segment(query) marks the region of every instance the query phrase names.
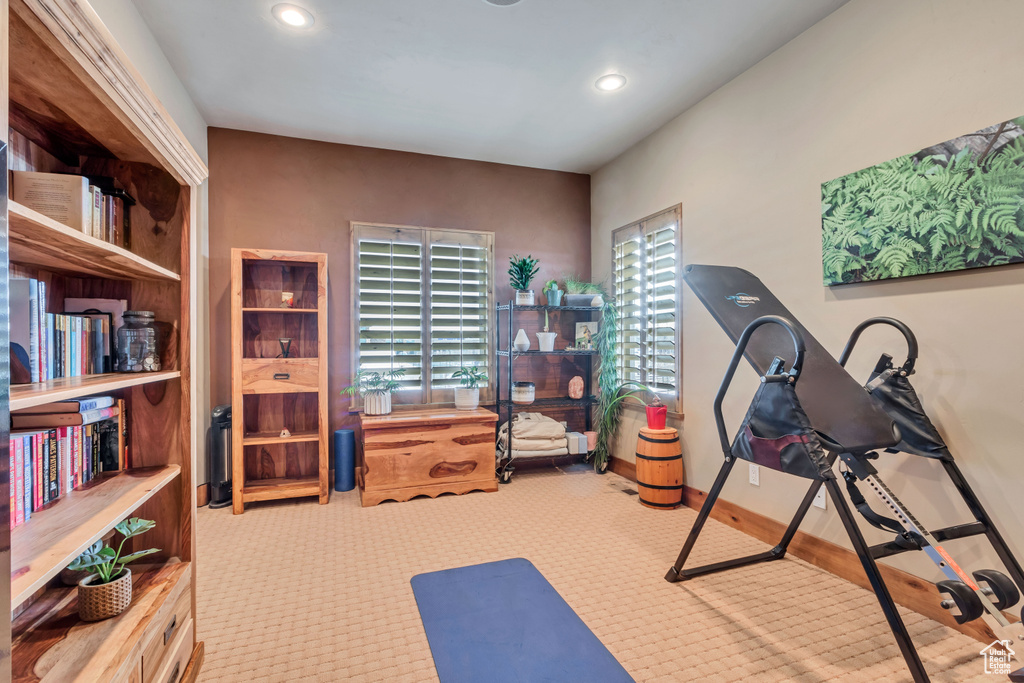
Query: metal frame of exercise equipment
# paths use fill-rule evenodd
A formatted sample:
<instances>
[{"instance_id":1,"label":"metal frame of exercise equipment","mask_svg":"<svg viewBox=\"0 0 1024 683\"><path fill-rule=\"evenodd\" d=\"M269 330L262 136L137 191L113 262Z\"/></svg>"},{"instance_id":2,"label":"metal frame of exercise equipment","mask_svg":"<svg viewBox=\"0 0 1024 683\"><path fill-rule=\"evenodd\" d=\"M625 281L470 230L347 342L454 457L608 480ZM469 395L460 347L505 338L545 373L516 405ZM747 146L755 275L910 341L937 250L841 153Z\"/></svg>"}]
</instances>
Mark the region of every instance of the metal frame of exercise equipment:
<instances>
[{"instance_id":1,"label":"metal frame of exercise equipment","mask_svg":"<svg viewBox=\"0 0 1024 683\"><path fill-rule=\"evenodd\" d=\"M674 565L664 578L674 582L759 562L782 559L820 488L824 486L843 524L913 678L918 683L928 682L928 676L875 560L911 550L923 550L947 578L936 586L949 597L941 606L961 612L953 615L960 624L988 612L1004 630L1009 625L999 608L1015 603L1024 589L1024 572L925 415L919 412L941 446L942 454L926 454L939 460L976 520L928 532L878 475L870 461L877 458L876 448L926 455L906 448L897 423L884 408L891 408L868 393L893 377L905 378L914 372L918 343L907 326L891 318L872 318L855 328L838 363L811 337L756 277L741 269L716 266L687 266L683 278L737 345L713 404L714 415L725 459ZM813 474L800 474L812 482L778 544L765 552L694 568L683 568L738 458L725 426L722 405L738 365L745 355L761 376L761 384L779 382L791 387L801 410L800 395L805 396L807 422L828 456ZM820 400L830 380L843 385L844 366L864 329L879 324L893 325L903 333L908 343L908 360L899 368L893 368L890 357L884 354L861 396L841 396L838 407L823 405ZM955 562L938 542L984 534L1011 575L1013 581L990 569L974 573L974 581ZM871 546L865 540L831 466L837 457L846 466L842 476L855 507L873 526L898 533L895 541ZM897 519L885 518L871 510L855 487L858 480L866 482ZM860 419L863 429L841 424L844 410ZM791 343L794 359L788 371L781 356ZM756 330L763 329L754 349L749 348ZM765 307L781 314L754 315ZM885 424L892 433L888 440L879 430ZM748 430L754 405L743 425ZM737 312L728 305L756 310ZM738 286L745 290L725 294ZM817 431L822 424L832 429ZM772 327L776 334L765 334Z\"/></svg>"}]
</instances>

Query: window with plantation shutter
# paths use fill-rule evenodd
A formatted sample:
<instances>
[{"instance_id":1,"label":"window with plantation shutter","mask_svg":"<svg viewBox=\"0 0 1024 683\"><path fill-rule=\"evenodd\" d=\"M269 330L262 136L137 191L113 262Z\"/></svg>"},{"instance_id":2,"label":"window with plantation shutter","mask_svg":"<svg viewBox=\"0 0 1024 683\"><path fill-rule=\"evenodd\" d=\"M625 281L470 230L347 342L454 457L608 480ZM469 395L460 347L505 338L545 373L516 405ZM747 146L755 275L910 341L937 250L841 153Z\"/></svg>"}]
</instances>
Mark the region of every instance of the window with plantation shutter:
<instances>
[{"instance_id":1,"label":"window with plantation shutter","mask_svg":"<svg viewBox=\"0 0 1024 683\"><path fill-rule=\"evenodd\" d=\"M614 231L612 242L612 275L618 314L618 368L621 380L637 382L653 389L671 409L681 412L681 397L679 377L681 340L679 323L680 227L681 210L678 206Z\"/></svg>"},{"instance_id":2,"label":"window with plantation shutter","mask_svg":"<svg viewBox=\"0 0 1024 683\"><path fill-rule=\"evenodd\" d=\"M353 224L353 248L355 271L354 367L364 371L403 369L402 389L393 395L393 402L403 404L452 402L458 382L451 374L460 367L472 365L483 369L492 377L489 326L492 315L493 233L360 224ZM486 387L482 387L482 398L489 396Z\"/></svg>"}]
</instances>

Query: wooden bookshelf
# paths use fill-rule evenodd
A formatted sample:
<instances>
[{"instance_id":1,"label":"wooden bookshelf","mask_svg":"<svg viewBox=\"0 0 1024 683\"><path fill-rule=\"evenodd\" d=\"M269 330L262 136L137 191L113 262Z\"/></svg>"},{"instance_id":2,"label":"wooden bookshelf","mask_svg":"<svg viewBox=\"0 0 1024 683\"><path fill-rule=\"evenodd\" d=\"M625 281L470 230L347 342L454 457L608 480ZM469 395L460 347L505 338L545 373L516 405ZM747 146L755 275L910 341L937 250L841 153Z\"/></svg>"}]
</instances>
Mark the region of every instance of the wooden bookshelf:
<instances>
[{"instance_id":1,"label":"wooden bookshelf","mask_svg":"<svg viewBox=\"0 0 1024 683\"><path fill-rule=\"evenodd\" d=\"M12 531L12 568L11 597L12 609L19 606L86 548L100 538L162 488L180 476L181 468L177 465L132 470L114 475L104 475L83 487L67 493L51 506L33 513L30 521Z\"/></svg>"},{"instance_id":2,"label":"wooden bookshelf","mask_svg":"<svg viewBox=\"0 0 1024 683\"><path fill-rule=\"evenodd\" d=\"M176 370L144 373L111 373L64 378L29 384L13 385L10 391L10 410L16 410L58 401L99 394L108 393L132 387L181 378L181 372Z\"/></svg>"},{"instance_id":3,"label":"wooden bookshelf","mask_svg":"<svg viewBox=\"0 0 1024 683\"><path fill-rule=\"evenodd\" d=\"M196 564L195 519L194 427L199 414L192 391L192 327L197 318L192 299L197 276L189 268L196 250L197 194L209 171L87 0L0 0L0 30L3 94L0 116L6 124L8 170L66 173L110 180L138 200L126 210L131 223L129 248L118 247L78 232L21 204L7 201L9 240L0 246L0 262L12 276L46 282L46 311L61 314L65 298L125 299L129 309L153 311L162 345L162 372L99 374L12 386L7 396L11 410L90 395L113 395L123 400L129 470L103 475L39 510L11 533L10 553L0 555L11 559L11 641L0 628L0 680L31 681L195 681L203 656L203 644L196 640L193 609ZM156 521L156 528L124 544L125 553L155 547L152 569L132 565L135 590L131 606L118 617L88 625L77 619L76 589L59 586L58 574L75 556L130 515ZM9 495L9 476L0 476L1 495Z\"/></svg>"},{"instance_id":4,"label":"wooden bookshelf","mask_svg":"<svg viewBox=\"0 0 1024 683\"><path fill-rule=\"evenodd\" d=\"M233 441L232 478L234 514L242 514L245 503L317 495L320 504L328 503L327 384L327 254L250 249L232 249L232 369ZM283 292L291 292L296 309L279 308ZM283 359L279 338L291 339L289 357ZM287 429L292 436L280 438L281 429Z\"/></svg>"}]
</instances>

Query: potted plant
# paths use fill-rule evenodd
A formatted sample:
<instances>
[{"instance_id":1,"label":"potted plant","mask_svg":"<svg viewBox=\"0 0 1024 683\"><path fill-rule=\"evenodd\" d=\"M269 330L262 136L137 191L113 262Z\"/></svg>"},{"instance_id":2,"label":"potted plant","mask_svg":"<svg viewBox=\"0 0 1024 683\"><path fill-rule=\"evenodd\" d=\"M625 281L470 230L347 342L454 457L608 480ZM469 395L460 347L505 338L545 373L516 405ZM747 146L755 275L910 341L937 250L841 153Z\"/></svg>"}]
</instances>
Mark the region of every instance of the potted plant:
<instances>
[{"instance_id":1,"label":"potted plant","mask_svg":"<svg viewBox=\"0 0 1024 683\"><path fill-rule=\"evenodd\" d=\"M123 537L116 551L102 541L98 541L73 561L67 568L73 571L88 571L88 575L78 583L78 609L80 618L85 621L97 621L115 616L128 608L132 598L132 584L131 571L125 565L140 558L160 551L154 548L121 555L125 540L139 535L155 527L155 521L131 518L118 523L115 528Z\"/></svg>"},{"instance_id":2,"label":"potted plant","mask_svg":"<svg viewBox=\"0 0 1024 683\"><path fill-rule=\"evenodd\" d=\"M455 389L455 404L457 410L475 410L479 405L479 384L487 382L487 377L484 371L475 366L464 366L452 373L453 378L458 377L462 386Z\"/></svg>"},{"instance_id":3,"label":"potted plant","mask_svg":"<svg viewBox=\"0 0 1024 683\"><path fill-rule=\"evenodd\" d=\"M559 288L556 280L552 279L547 282L543 290L549 306L560 306L563 293Z\"/></svg>"},{"instance_id":4,"label":"potted plant","mask_svg":"<svg viewBox=\"0 0 1024 683\"><path fill-rule=\"evenodd\" d=\"M511 286L516 290L516 305L534 305L534 292L530 288L530 283L537 273L539 261L530 255L524 258L514 254L510 260L510 266L508 271Z\"/></svg>"},{"instance_id":5,"label":"potted plant","mask_svg":"<svg viewBox=\"0 0 1024 683\"><path fill-rule=\"evenodd\" d=\"M652 429L664 429L667 410L661 403L660 399L654 391L645 385L634 382L623 382L607 393L610 398L601 401L599 406L598 439L595 450L595 466L598 472L603 473L607 467L611 437L618 428L621 417L621 408L630 397L646 408L648 427ZM653 398L649 403L642 397L649 393Z\"/></svg>"},{"instance_id":6,"label":"potted plant","mask_svg":"<svg viewBox=\"0 0 1024 683\"><path fill-rule=\"evenodd\" d=\"M536 333L538 338L539 350L543 352L549 352L553 351L554 343L557 334L549 331L549 320L548 311L544 310L545 322L543 332Z\"/></svg>"},{"instance_id":7,"label":"potted plant","mask_svg":"<svg viewBox=\"0 0 1024 683\"><path fill-rule=\"evenodd\" d=\"M602 306L604 301L603 296L603 288L598 284L584 280L576 275L569 275L564 278L566 288L565 303L566 306Z\"/></svg>"},{"instance_id":8,"label":"potted plant","mask_svg":"<svg viewBox=\"0 0 1024 683\"><path fill-rule=\"evenodd\" d=\"M353 379L352 384L342 389L342 394L352 397L358 394L363 396L364 402L364 414L369 415L385 415L390 413L392 408L391 393L400 388L400 380L404 375L404 369L392 369L383 371L371 371L359 370Z\"/></svg>"}]
</instances>

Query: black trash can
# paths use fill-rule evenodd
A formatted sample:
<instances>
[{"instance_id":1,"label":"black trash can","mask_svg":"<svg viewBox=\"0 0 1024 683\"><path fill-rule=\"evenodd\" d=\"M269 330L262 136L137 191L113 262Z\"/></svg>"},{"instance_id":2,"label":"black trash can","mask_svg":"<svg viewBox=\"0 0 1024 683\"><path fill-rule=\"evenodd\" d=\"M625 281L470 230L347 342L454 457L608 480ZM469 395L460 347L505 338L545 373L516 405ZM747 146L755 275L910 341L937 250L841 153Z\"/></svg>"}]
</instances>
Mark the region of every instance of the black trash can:
<instances>
[{"instance_id":1,"label":"black trash can","mask_svg":"<svg viewBox=\"0 0 1024 683\"><path fill-rule=\"evenodd\" d=\"M221 405L214 408L211 415L211 434L210 447L207 454L207 466L209 486L209 508L222 508L232 504L232 454L231 405Z\"/></svg>"}]
</instances>

